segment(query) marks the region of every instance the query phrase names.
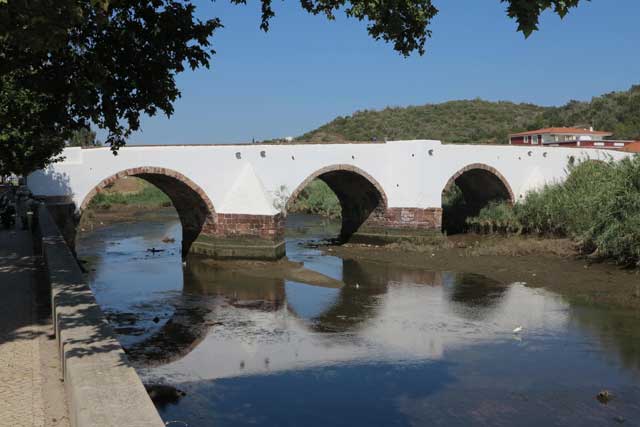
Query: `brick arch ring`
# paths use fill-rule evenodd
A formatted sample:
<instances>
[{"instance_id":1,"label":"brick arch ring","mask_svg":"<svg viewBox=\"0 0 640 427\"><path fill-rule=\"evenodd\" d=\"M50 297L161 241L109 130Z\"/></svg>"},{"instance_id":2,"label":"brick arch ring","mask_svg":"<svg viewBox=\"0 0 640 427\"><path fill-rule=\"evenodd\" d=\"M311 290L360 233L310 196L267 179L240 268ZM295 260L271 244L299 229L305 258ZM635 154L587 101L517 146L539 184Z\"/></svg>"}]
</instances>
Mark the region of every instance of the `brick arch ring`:
<instances>
[{"instance_id":1,"label":"brick arch ring","mask_svg":"<svg viewBox=\"0 0 640 427\"><path fill-rule=\"evenodd\" d=\"M82 212L87 208L92 199L106 187L114 183L119 179L129 176L135 176L144 174L157 175L161 175L173 178L185 185L198 194L209 210L212 215L216 213L211 201L202 188L196 184L191 180L179 172L167 168L146 166L144 167L131 168L119 172L104 179L93 188L84 198L79 210Z\"/></svg>"},{"instance_id":2,"label":"brick arch ring","mask_svg":"<svg viewBox=\"0 0 640 427\"><path fill-rule=\"evenodd\" d=\"M481 163L475 163L466 166L455 173L447 182L442 191L443 193L449 190L453 186L455 182L460 176L469 171L478 169L487 171L495 176L503 185L508 192L509 198L510 203L515 203L515 196L512 189L510 185L504 176L496 169L488 165Z\"/></svg>"},{"instance_id":3,"label":"brick arch ring","mask_svg":"<svg viewBox=\"0 0 640 427\"><path fill-rule=\"evenodd\" d=\"M326 173L337 171L342 171L354 173L364 178L376 189L380 196L383 207L386 208L388 204L387 201L387 197L381 185L369 174L360 168L347 164L336 164L319 169L306 178L291 194L288 199L286 204L287 210L290 206L290 205L309 184L315 179Z\"/></svg>"}]
</instances>

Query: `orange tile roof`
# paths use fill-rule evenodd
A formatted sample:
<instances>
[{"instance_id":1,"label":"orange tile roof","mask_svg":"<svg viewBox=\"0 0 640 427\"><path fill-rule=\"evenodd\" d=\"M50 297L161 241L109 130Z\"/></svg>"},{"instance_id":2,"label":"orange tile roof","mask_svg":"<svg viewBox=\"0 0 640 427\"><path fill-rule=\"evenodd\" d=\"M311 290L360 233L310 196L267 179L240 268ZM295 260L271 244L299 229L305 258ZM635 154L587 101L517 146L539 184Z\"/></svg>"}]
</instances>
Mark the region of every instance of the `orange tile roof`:
<instances>
[{"instance_id":1,"label":"orange tile roof","mask_svg":"<svg viewBox=\"0 0 640 427\"><path fill-rule=\"evenodd\" d=\"M640 141L637 141L626 144L622 150L622 151L631 152L640 152Z\"/></svg>"},{"instance_id":2,"label":"orange tile roof","mask_svg":"<svg viewBox=\"0 0 640 427\"><path fill-rule=\"evenodd\" d=\"M576 128L566 127L549 127L551 128L546 128L524 132L510 134L511 137L516 136L524 136L542 134L569 134L590 135L609 136L613 134L611 132L601 131L595 131L587 129Z\"/></svg>"}]
</instances>

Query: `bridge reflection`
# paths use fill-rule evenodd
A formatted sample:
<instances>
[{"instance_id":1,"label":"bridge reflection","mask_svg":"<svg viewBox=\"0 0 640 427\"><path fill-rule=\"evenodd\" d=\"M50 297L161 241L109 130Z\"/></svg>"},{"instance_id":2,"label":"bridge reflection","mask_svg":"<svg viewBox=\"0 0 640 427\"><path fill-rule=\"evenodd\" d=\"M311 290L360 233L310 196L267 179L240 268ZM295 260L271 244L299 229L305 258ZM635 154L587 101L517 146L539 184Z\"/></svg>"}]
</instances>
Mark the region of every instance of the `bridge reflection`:
<instances>
[{"instance_id":1,"label":"bridge reflection","mask_svg":"<svg viewBox=\"0 0 640 427\"><path fill-rule=\"evenodd\" d=\"M447 314L453 313L461 319L483 320L497 307L508 288L499 283L478 275L433 272L420 269L397 268L389 265L351 260L342 260L341 273L345 286L340 289L316 288L323 294L316 298L311 286L279 279L266 279L212 266L194 257L185 269L182 295L172 298L172 316L150 336L128 347L127 352L136 364L148 367L175 363L186 357L210 335L221 331L226 337L236 334L240 342L252 328L259 324L267 342L275 331L298 334L306 341L310 336L330 346L333 340L371 333L372 326L384 319L389 302L409 298L413 304L399 309L407 319L439 318L445 313L429 311L429 305L435 292L444 303Z\"/></svg>"},{"instance_id":2,"label":"bridge reflection","mask_svg":"<svg viewBox=\"0 0 640 427\"><path fill-rule=\"evenodd\" d=\"M289 257L346 284L340 289L314 287L285 280L261 277L241 271L213 267L193 259L183 269L179 253L180 224L161 217L154 221L147 217L137 223L133 238L130 225L124 224L94 231L91 239L81 240L81 251L85 256L97 258L92 287L131 358L146 377L175 378L180 382L263 374L322 366L384 362L412 364L464 354L474 346L507 342L516 346L560 345L565 340L576 345L572 351L579 356L585 355L584 344L596 341L613 363L636 369L640 366L637 316L571 305L557 295L517 283L506 285L478 275L428 271L418 268L325 256L309 245L310 237L323 233L298 226L287 240ZM176 238L176 242L164 246L165 252L152 255L145 250L165 237ZM525 326L524 342L514 342L513 327Z\"/></svg>"}]
</instances>

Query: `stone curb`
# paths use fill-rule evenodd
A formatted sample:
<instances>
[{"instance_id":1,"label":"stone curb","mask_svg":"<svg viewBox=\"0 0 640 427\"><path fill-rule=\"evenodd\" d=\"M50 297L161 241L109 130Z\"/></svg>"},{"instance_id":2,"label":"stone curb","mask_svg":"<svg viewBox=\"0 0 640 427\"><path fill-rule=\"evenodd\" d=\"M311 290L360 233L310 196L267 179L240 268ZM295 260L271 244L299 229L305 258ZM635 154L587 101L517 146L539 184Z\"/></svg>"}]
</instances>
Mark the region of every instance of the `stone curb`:
<instances>
[{"instance_id":1,"label":"stone curb","mask_svg":"<svg viewBox=\"0 0 640 427\"><path fill-rule=\"evenodd\" d=\"M119 427L124 426L147 427L160 427L164 424L136 372L131 365L97 303L89 286L85 283L77 262L52 219L45 204L38 206L38 225L42 239L42 251L51 285L54 329L59 348L71 423L75 427Z\"/></svg>"}]
</instances>

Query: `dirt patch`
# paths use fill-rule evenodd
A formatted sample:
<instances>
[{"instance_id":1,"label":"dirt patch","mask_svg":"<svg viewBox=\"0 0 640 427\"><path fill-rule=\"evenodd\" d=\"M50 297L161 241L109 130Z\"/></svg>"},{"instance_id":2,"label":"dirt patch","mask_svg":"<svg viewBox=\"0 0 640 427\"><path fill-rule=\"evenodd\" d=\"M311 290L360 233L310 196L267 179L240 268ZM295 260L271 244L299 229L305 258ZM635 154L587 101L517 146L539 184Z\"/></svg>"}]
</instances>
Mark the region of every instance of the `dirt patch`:
<instances>
[{"instance_id":1,"label":"dirt patch","mask_svg":"<svg viewBox=\"0 0 640 427\"><path fill-rule=\"evenodd\" d=\"M552 238L543 238L517 235L511 236L481 235L468 234L464 235L453 236L448 239L450 243L449 248L453 248L464 249L467 256L523 256L542 255L546 256L551 255L561 257L578 257L580 253L575 243L568 239Z\"/></svg>"},{"instance_id":2,"label":"dirt patch","mask_svg":"<svg viewBox=\"0 0 640 427\"><path fill-rule=\"evenodd\" d=\"M572 301L602 306L637 310L640 315L640 271L621 268L610 263L598 263L581 257L571 243L564 239L546 239L522 237L489 237L468 235L449 239L449 243L443 247L432 246L425 250L412 250L397 244L380 247L365 245L325 246L324 252L347 259L359 259L438 271L449 271L477 273L505 283L524 282L530 287L542 287L560 294Z\"/></svg>"},{"instance_id":3,"label":"dirt patch","mask_svg":"<svg viewBox=\"0 0 640 427\"><path fill-rule=\"evenodd\" d=\"M208 259L203 259L202 262L207 265L251 277L270 279L282 279L305 283L311 285L330 288L340 288L344 286L344 282L335 279L304 267L303 263L291 261L285 258L275 262L271 261L218 260Z\"/></svg>"},{"instance_id":4,"label":"dirt patch","mask_svg":"<svg viewBox=\"0 0 640 427\"><path fill-rule=\"evenodd\" d=\"M112 194L118 193L123 194L134 194L138 193L142 191L147 187L152 185L141 179L131 176L126 176L117 180L112 184L104 189L105 193Z\"/></svg>"}]
</instances>

